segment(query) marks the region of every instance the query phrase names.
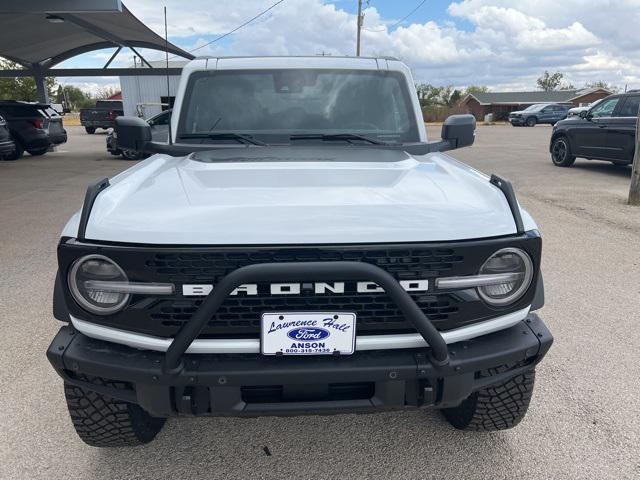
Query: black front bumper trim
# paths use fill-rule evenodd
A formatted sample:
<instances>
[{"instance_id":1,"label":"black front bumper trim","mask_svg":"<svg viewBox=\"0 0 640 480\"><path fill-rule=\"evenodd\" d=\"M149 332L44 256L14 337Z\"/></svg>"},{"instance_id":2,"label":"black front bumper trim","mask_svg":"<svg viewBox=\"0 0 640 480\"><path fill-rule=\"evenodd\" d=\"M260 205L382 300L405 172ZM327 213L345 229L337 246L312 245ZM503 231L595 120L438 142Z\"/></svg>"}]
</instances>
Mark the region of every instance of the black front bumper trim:
<instances>
[{"instance_id":1,"label":"black front bumper trim","mask_svg":"<svg viewBox=\"0 0 640 480\"><path fill-rule=\"evenodd\" d=\"M457 405L473 391L498 383L535 367L550 348L553 338L537 315L531 313L527 319L508 329L448 346L449 365L435 367L432 362L430 348L357 352L353 356L335 357L268 357L252 354L207 355L189 354L183 356L183 367L180 372L168 374L162 367L164 354L160 352L142 351L120 345L89 338L67 326L61 328L49 348L47 356L58 373L69 383L140 405L155 416L192 415L253 415L359 411L425 406L448 407ZM371 397L336 400L301 399L252 403L242 396L247 388L276 386L285 390L313 391L323 386L356 384L371 383L374 393ZM87 382L86 377L98 377L127 382L131 390L113 390ZM483 377L478 372L506 365L510 368L497 375Z\"/></svg>"}]
</instances>

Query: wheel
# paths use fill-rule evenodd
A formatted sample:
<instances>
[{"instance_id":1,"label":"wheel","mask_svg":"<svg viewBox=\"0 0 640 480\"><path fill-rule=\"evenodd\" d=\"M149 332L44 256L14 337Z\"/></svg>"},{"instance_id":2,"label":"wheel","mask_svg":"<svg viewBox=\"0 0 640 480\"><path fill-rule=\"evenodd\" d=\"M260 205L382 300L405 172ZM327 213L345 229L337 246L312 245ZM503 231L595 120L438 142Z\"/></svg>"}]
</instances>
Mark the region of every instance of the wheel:
<instances>
[{"instance_id":1,"label":"wheel","mask_svg":"<svg viewBox=\"0 0 640 480\"><path fill-rule=\"evenodd\" d=\"M96 130L96 128L94 127L85 127L85 129L86 133L90 134L94 134Z\"/></svg>"},{"instance_id":2,"label":"wheel","mask_svg":"<svg viewBox=\"0 0 640 480\"><path fill-rule=\"evenodd\" d=\"M499 384L491 386L473 393L457 407L441 410L450 424L457 429L475 431L495 431L509 429L517 425L524 417L527 411L533 391L535 380L535 370L524 373ZM505 367L488 370L482 373L491 374L500 373Z\"/></svg>"},{"instance_id":3,"label":"wheel","mask_svg":"<svg viewBox=\"0 0 640 480\"><path fill-rule=\"evenodd\" d=\"M124 159L131 160L138 160L143 158L144 154L145 153L137 151L129 150L123 150L122 149L121 154Z\"/></svg>"},{"instance_id":4,"label":"wheel","mask_svg":"<svg viewBox=\"0 0 640 480\"><path fill-rule=\"evenodd\" d=\"M558 136L553 142L551 148L551 158L554 165L561 167L570 167L574 164L576 157L572 155L571 150L570 144L567 137L563 136Z\"/></svg>"},{"instance_id":5,"label":"wheel","mask_svg":"<svg viewBox=\"0 0 640 480\"><path fill-rule=\"evenodd\" d=\"M13 153L2 157L3 160L12 161L18 160L19 159L23 156L24 150L24 149L21 144L17 141L15 141L15 149Z\"/></svg>"},{"instance_id":6,"label":"wheel","mask_svg":"<svg viewBox=\"0 0 640 480\"><path fill-rule=\"evenodd\" d=\"M537 121L538 120L534 117L530 117L526 119L526 125L529 127L533 127L536 125Z\"/></svg>"},{"instance_id":7,"label":"wheel","mask_svg":"<svg viewBox=\"0 0 640 480\"><path fill-rule=\"evenodd\" d=\"M44 148L27 150L30 155L35 156L39 156L43 155L48 152L48 147Z\"/></svg>"},{"instance_id":8,"label":"wheel","mask_svg":"<svg viewBox=\"0 0 640 480\"><path fill-rule=\"evenodd\" d=\"M75 430L81 439L88 445L98 447L112 447L133 446L145 444L153 440L164 424L166 419L153 417L137 405L122 401L65 383L64 387L67 405ZM86 378L81 380L120 389L127 389L126 384L96 377Z\"/></svg>"}]
</instances>

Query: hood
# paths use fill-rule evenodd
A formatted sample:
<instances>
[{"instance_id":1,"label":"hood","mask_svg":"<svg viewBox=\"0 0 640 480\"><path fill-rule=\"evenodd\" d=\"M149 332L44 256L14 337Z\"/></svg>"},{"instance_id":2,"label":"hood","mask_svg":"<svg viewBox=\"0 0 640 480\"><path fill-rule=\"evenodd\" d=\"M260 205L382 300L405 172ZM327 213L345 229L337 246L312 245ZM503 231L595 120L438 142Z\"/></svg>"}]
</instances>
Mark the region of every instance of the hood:
<instances>
[{"instance_id":1,"label":"hood","mask_svg":"<svg viewBox=\"0 0 640 480\"><path fill-rule=\"evenodd\" d=\"M297 147L245 147L220 149L177 158L158 154L117 176L95 201L86 230L86 239L130 243L183 245L318 244L372 243L445 241L500 236L517 233L507 201L501 191L490 184L486 176L440 153L414 157L402 151L355 146L335 147ZM77 236L78 214L65 229L65 236ZM525 224L532 228L530 217L523 214Z\"/></svg>"}]
</instances>

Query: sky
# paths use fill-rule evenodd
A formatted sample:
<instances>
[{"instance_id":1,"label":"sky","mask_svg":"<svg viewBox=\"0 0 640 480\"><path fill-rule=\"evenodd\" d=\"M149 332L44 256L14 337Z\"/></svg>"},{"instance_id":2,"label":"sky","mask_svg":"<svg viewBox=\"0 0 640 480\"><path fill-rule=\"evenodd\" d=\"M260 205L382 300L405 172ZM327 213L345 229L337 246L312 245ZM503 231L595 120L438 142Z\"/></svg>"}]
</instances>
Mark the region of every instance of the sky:
<instances>
[{"instance_id":1,"label":"sky","mask_svg":"<svg viewBox=\"0 0 640 480\"><path fill-rule=\"evenodd\" d=\"M606 81L619 87L640 88L640 46L635 31L640 22L640 0L427 0L406 19L402 19L421 4L421 0L364 0L364 29L362 33L362 56L394 56L408 64L417 82L451 86L485 85L494 90L535 90L537 78L546 70L563 72L567 81L579 88L593 81ZM209 45L204 45L248 20L273 4L277 0L123 0L127 7L153 30L162 35L164 31L162 7L167 5L169 40L179 46L198 55L355 55L357 0L285 0L261 17L228 37ZM101 67L114 50L110 49L83 55L62 63L61 67ZM62 84L74 84L90 90L118 85L117 77L58 79ZM132 64L133 52L123 50L113 65L128 66ZM163 54L151 51L141 51L149 60L163 58Z\"/></svg>"}]
</instances>

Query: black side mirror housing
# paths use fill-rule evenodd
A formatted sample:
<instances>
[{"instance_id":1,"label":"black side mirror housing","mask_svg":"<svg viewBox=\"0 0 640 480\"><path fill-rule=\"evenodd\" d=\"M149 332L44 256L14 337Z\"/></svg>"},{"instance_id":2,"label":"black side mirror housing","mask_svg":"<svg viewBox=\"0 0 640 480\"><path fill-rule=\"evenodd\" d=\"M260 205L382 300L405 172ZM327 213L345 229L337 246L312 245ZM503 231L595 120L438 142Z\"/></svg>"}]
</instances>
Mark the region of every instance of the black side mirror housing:
<instances>
[{"instance_id":1,"label":"black side mirror housing","mask_svg":"<svg viewBox=\"0 0 640 480\"><path fill-rule=\"evenodd\" d=\"M152 141L151 128L147 122L141 118L130 116L118 116L115 120L115 129L117 136L117 144L118 148L126 150L144 151L146 146Z\"/></svg>"},{"instance_id":2,"label":"black side mirror housing","mask_svg":"<svg viewBox=\"0 0 640 480\"><path fill-rule=\"evenodd\" d=\"M474 143L475 137L476 121L474 116L469 114L462 114L460 115L452 115L447 118L442 126L441 137L443 141L449 144L448 150L460 148L472 145Z\"/></svg>"}]
</instances>

